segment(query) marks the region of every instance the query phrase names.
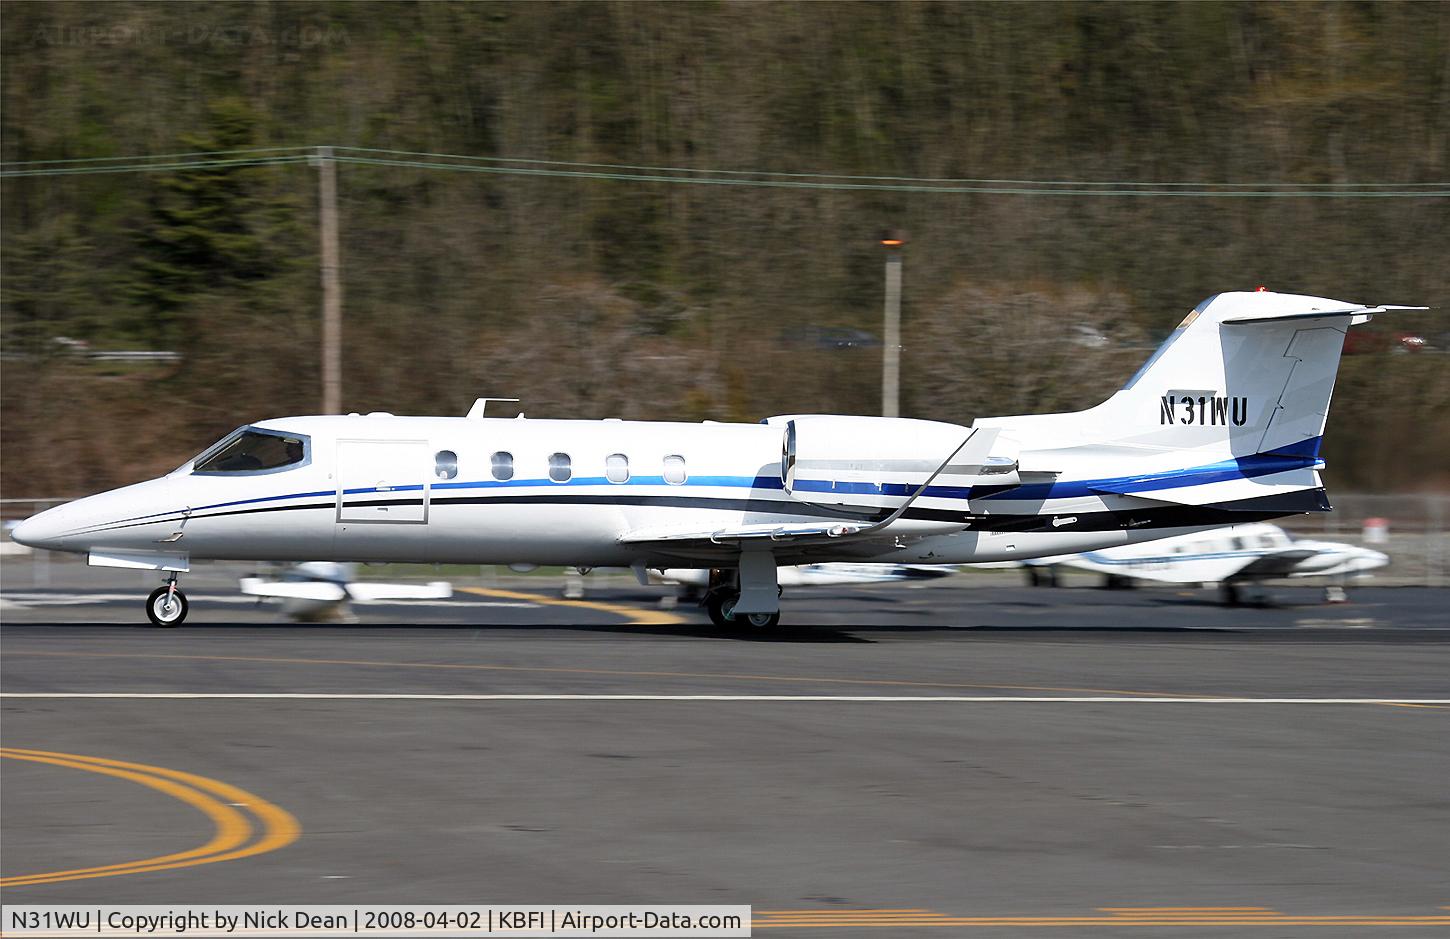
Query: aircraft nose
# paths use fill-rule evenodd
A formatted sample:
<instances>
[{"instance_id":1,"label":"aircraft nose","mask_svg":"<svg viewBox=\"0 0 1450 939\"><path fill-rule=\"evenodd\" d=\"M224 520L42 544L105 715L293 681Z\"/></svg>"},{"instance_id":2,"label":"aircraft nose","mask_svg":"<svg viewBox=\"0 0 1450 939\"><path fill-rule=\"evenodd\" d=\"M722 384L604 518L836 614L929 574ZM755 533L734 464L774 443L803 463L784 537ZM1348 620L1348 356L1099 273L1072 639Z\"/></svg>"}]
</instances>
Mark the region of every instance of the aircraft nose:
<instances>
[{"instance_id":1,"label":"aircraft nose","mask_svg":"<svg viewBox=\"0 0 1450 939\"><path fill-rule=\"evenodd\" d=\"M94 550L98 545L117 549L131 547L138 539L145 548L158 536L150 527L119 524L129 519L146 518L152 512L164 514L171 508L167 500L169 484L163 479L149 481L72 501L49 509L23 521L12 530L12 540L33 548L59 551L82 552Z\"/></svg>"},{"instance_id":2,"label":"aircraft nose","mask_svg":"<svg viewBox=\"0 0 1450 939\"><path fill-rule=\"evenodd\" d=\"M66 515L70 514L63 511L64 506L57 506L23 520L11 530L11 539L15 542L31 548L56 549L61 536L67 529Z\"/></svg>"}]
</instances>

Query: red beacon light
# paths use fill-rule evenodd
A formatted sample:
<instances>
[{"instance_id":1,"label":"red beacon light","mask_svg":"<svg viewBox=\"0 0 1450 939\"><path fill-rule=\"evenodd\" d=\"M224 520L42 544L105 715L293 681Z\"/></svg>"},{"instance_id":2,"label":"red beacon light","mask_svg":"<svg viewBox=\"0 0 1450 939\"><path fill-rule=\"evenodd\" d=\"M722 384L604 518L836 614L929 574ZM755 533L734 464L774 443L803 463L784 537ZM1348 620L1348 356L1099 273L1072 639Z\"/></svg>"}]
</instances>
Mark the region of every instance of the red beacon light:
<instances>
[{"instance_id":1,"label":"red beacon light","mask_svg":"<svg viewBox=\"0 0 1450 939\"><path fill-rule=\"evenodd\" d=\"M1263 285L1256 286L1255 292L1267 292L1267 287Z\"/></svg>"}]
</instances>

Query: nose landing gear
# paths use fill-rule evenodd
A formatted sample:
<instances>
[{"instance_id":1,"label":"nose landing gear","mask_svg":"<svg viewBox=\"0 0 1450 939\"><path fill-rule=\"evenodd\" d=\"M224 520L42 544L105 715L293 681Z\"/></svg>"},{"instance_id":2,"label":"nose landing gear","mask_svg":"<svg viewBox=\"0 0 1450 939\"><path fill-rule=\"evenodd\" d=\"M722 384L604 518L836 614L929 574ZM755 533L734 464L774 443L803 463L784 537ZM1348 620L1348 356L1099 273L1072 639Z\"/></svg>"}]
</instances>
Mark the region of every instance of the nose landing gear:
<instances>
[{"instance_id":1,"label":"nose landing gear","mask_svg":"<svg viewBox=\"0 0 1450 939\"><path fill-rule=\"evenodd\" d=\"M189 605L184 593L178 588L176 575L172 574L167 577L166 583L154 590L147 599L146 610L148 617L156 627L175 627L180 625L187 616Z\"/></svg>"}]
</instances>

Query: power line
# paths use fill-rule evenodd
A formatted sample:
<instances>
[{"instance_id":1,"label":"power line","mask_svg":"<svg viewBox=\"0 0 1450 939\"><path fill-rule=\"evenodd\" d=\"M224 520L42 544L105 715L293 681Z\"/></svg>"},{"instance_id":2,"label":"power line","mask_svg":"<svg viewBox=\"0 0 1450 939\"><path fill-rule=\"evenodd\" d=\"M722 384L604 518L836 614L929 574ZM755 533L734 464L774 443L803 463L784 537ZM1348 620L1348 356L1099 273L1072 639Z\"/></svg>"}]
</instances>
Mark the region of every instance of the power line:
<instances>
[{"instance_id":1,"label":"power line","mask_svg":"<svg viewBox=\"0 0 1450 939\"><path fill-rule=\"evenodd\" d=\"M1179 190L1052 188L1045 186L992 186L930 185L905 183L825 182L777 179L745 179L721 177L684 177L637 173L615 173L580 170L555 170L517 167L477 166L407 160L393 160L340 155L335 159L343 163L471 172L501 175L617 180L647 182L847 191L855 190L878 191L1028 195L1171 197L1287 197L1362 198L1450 196L1450 184L1441 184L1444 190L1328 190L1211 189Z\"/></svg>"},{"instance_id":2,"label":"power line","mask_svg":"<svg viewBox=\"0 0 1450 939\"><path fill-rule=\"evenodd\" d=\"M439 154L371 148L335 147L332 159L347 164L508 176L814 190L1097 197L1223 198L1434 198L1450 196L1450 183L1239 183L982 179L934 177L858 176L832 174L725 170ZM0 178L12 178L140 172L172 172L199 169L288 165L314 160L317 147L272 147L238 150L0 163ZM195 159L191 157L229 157L225 159Z\"/></svg>"},{"instance_id":3,"label":"power line","mask_svg":"<svg viewBox=\"0 0 1450 939\"><path fill-rule=\"evenodd\" d=\"M249 148L209 151L199 151L165 154L75 158L23 161L12 161L0 165L11 166L39 166L49 164L73 164L144 160L169 159L196 156L214 156L245 153L280 152L317 149L310 147L287 146L283 147L271 147Z\"/></svg>"},{"instance_id":4,"label":"power line","mask_svg":"<svg viewBox=\"0 0 1450 939\"><path fill-rule=\"evenodd\" d=\"M614 164L502 157L493 157L355 147L342 147L333 149L358 153L376 153L398 156L423 157L494 163L513 163L602 169L777 178L828 179L917 183L958 183L1019 185L1023 186L1140 187L1332 188L1417 187L1440 187L1447 183L1254 183L1042 180L1004 178L924 177L785 172L761 170L733 170L651 165Z\"/></svg>"},{"instance_id":5,"label":"power line","mask_svg":"<svg viewBox=\"0 0 1450 939\"><path fill-rule=\"evenodd\" d=\"M92 175L129 172L151 172L251 166L283 165L307 162L308 156L303 154L294 156L243 158L224 160L200 160L180 162L127 164L107 166L65 166L16 170L5 169L9 164L0 164L0 178L52 176Z\"/></svg>"}]
</instances>

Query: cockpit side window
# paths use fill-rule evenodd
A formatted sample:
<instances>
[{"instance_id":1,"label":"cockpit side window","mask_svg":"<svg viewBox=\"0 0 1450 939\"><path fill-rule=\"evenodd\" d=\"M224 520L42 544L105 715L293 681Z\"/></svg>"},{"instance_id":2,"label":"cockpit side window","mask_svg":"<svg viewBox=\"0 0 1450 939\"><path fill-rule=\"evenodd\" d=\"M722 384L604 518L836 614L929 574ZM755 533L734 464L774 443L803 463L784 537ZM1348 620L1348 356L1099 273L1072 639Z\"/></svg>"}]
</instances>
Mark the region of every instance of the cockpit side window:
<instances>
[{"instance_id":1,"label":"cockpit side window","mask_svg":"<svg viewBox=\"0 0 1450 939\"><path fill-rule=\"evenodd\" d=\"M252 474L278 471L306 464L309 459L309 438L303 435L247 427L235 433L196 460L192 471L196 474L220 475L225 474Z\"/></svg>"}]
</instances>

